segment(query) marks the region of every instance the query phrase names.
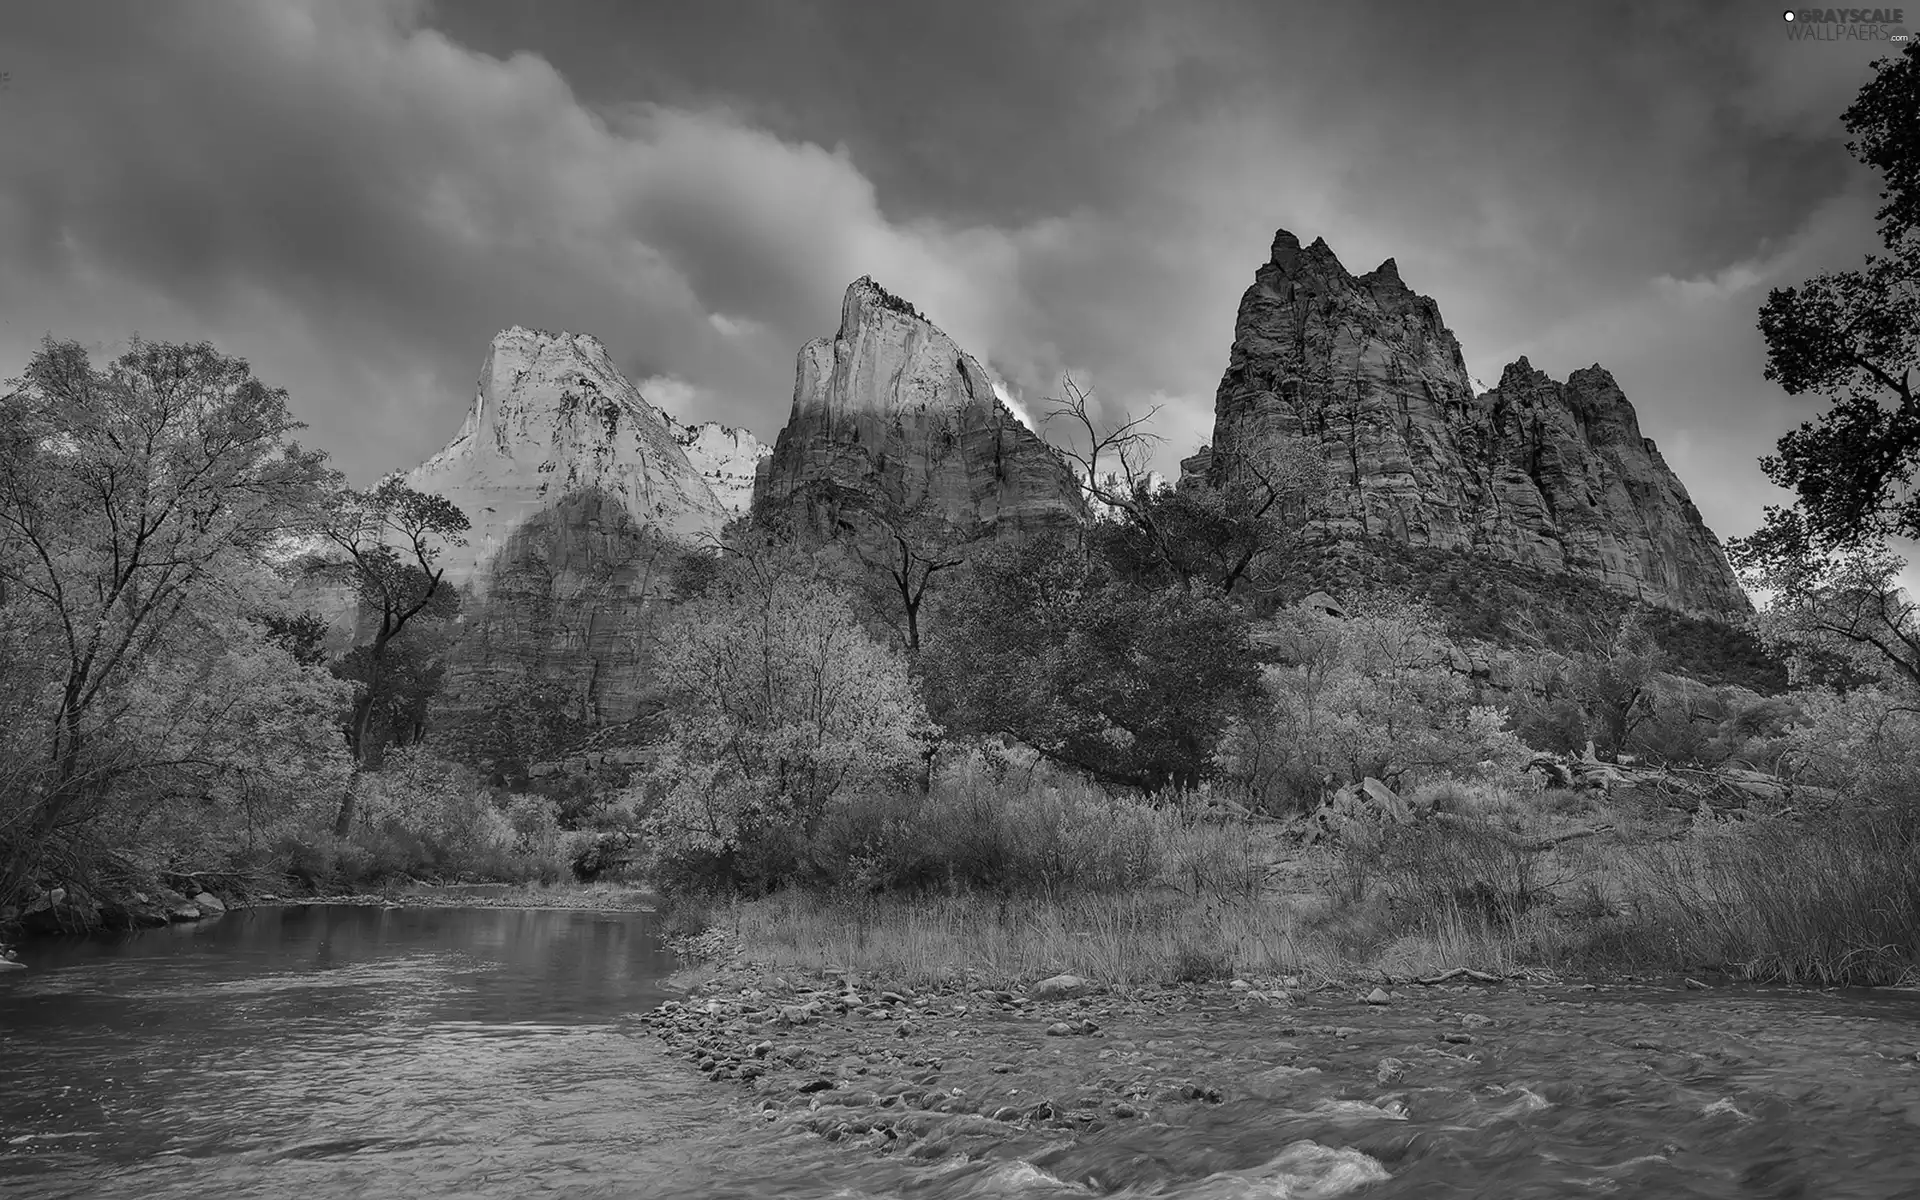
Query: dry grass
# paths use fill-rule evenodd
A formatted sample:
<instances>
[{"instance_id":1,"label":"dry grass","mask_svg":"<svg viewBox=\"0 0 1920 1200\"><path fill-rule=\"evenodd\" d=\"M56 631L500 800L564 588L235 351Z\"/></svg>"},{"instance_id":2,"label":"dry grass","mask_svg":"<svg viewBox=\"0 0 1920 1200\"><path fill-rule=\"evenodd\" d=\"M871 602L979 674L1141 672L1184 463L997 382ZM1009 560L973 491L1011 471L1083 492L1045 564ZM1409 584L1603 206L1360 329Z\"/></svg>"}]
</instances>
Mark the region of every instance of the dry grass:
<instances>
[{"instance_id":1,"label":"dry grass","mask_svg":"<svg viewBox=\"0 0 1920 1200\"><path fill-rule=\"evenodd\" d=\"M1646 937L1683 961L1721 967L1755 980L1826 985L1886 985L1912 978L1920 961L1920 819L1910 812L1834 814L1818 825L1763 818L1740 826L1699 829L1685 841L1644 848L1627 860L1629 904Z\"/></svg>"},{"instance_id":2,"label":"dry grass","mask_svg":"<svg viewBox=\"0 0 1920 1200\"><path fill-rule=\"evenodd\" d=\"M1235 977L1325 973L1329 965L1302 939L1300 918L1284 900L1227 903L1162 892L1046 899L1016 899L969 895L915 899L829 900L792 892L716 914L716 921L730 922L755 958L782 967L851 969L863 977L916 986L959 982L1003 987L1066 971L1122 986Z\"/></svg>"},{"instance_id":3,"label":"dry grass","mask_svg":"<svg viewBox=\"0 0 1920 1200\"><path fill-rule=\"evenodd\" d=\"M1128 807L1120 824L1153 835L1122 887L1040 886L1021 894L953 888L946 895L788 893L715 911L759 961L800 969L839 968L890 983L1008 986L1065 971L1123 986L1238 977L1300 976L1314 981L1433 975L1457 966L1506 975L1522 968L1683 973L1718 968L1761 981L1884 984L1909 976L1920 957L1920 819L1832 815L1804 823L1770 820L1704 823L1675 840L1674 830L1587 797L1575 805L1481 788L1453 791L1439 804L1452 818L1352 838L1338 851L1290 848L1268 826L1217 823L1175 810ZM1613 831L1534 852L1513 843L1606 823ZM1288 871L1312 891L1279 886Z\"/></svg>"}]
</instances>

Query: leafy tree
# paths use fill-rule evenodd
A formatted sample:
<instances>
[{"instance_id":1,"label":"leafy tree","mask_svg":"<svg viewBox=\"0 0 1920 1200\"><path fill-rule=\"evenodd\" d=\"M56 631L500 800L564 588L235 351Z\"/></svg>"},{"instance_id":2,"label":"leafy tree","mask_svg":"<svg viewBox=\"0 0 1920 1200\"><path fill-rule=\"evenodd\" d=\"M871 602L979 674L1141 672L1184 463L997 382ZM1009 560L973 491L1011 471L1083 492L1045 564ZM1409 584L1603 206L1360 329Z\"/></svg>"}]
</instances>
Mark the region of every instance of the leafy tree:
<instances>
[{"instance_id":1,"label":"leafy tree","mask_svg":"<svg viewBox=\"0 0 1920 1200\"><path fill-rule=\"evenodd\" d=\"M444 545L463 545L469 519L445 498L416 491L392 477L369 491L342 490L320 533L346 557L317 568L346 576L354 585L362 603L376 619L371 642L356 649L342 673L357 685L346 738L361 769L378 769L381 752L396 725L377 721L405 680L391 648L413 621L449 618L459 604L452 588L443 584L444 569L434 566ZM350 788L344 794L335 823L336 836L346 837L352 827L356 793Z\"/></svg>"},{"instance_id":2,"label":"leafy tree","mask_svg":"<svg viewBox=\"0 0 1920 1200\"><path fill-rule=\"evenodd\" d=\"M984 548L970 564L968 585L949 595L921 660L935 717L957 734L1016 737L1049 758L1113 784L1136 787L1192 787L1213 770L1213 753L1234 711L1256 683L1244 619L1218 595L1175 588L1139 588L1122 581L1064 537L1034 537Z\"/></svg>"},{"instance_id":3,"label":"leafy tree","mask_svg":"<svg viewBox=\"0 0 1920 1200\"><path fill-rule=\"evenodd\" d=\"M255 614L245 613L239 602L268 593L271 583L257 579L228 605L206 595L166 652L147 656L116 714L113 735L123 762L130 764L98 826L109 844L139 847L145 855L180 868L215 869L242 858L261 854L281 835L306 826L350 778L351 761L334 728L347 689L320 665L295 659Z\"/></svg>"},{"instance_id":4,"label":"leafy tree","mask_svg":"<svg viewBox=\"0 0 1920 1200\"><path fill-rule=\"evenodd\" d=\"M1913 392L1911 371L1920 355L1920 256L1914 237L1920 198L1920 44L1909 44L1898 59L1882 59L1842 119L1849 133L1848 152L1883 175L1880 235L1888 254L1870 256L1862 269L1820 275L1804 285L1772 290L1758 322L1769 352L1764 376L1792 395L1815 394L1832 400L1832 407L1816 421L1807 422L1780 438L1776 454L1761 461L1769 480L1797 493L1793 509L1769 508L1763 531L1736 551L1775 556L1802 545L1816 552L1857 547L1892 537L1920 537L1920 497L1913 490L1913 471L1920 454L1920 401Z\"/></svg>"},{"instance_id":5,"label":"leafy tree","mask_svg":"<svg viewBox=\"0 0 1920 1200\"><path fill-rule=\"evenodd\" d=\"M447 757L480 769L492 783L521 791L531 784L530 768L535 764L553 758L589 732L565 685L522 678L501 686L491 686L475 702L462 707L452 719L437 723L434 745Z\"/></svg>"},{"instance_id":6,"label":"leafy tree","mask_svg":"<svg viewBox=\"0 0 1920 1200\"><path fill-rule=\"evenodd\" d=\"M377 668L370 643L350 647L329 665L334 676L353 685L354 704L349 707L356 720L364 720L364 738L383 755L387 748L417 744L425 740L430 710L442 687L450 638L447 623L437 620L391 642ZM366 703L364 714L359 706Z\"/></svg>"},{"instance_id":7,"label":"leafy tree","mask_svg":"<svg viewBox=\"0 0 1920 1200\"><path fill-rule=\"evenodd\" d=\"M658 800L647 823L669 858L706 867L744 883L770 886L797 869L801 849L833 801L865 788L906 783L934 733L902 657L877 643L859 626L845 594L819 575L798 549L734 548L706 595L690 600L656 645L657 668L668 695L668 738L644 788Z\"/></svg>"},{"instance_id":8,"label":"leafy tree","mask_svg":"<svg viewBox=\"0 0 1920 1200\"><path fill-rule=\"evenodd\" d=\"M1235 729L1230 746L1236 773L1247 779L1268 806L1315 801L1325 790L1371 776L1398 787L1409 781L1476 772L1488 761L1500 768L1516 768L1528 754L1515 735L1504 731L1505 711L1472 704L1466 679L1452 668L1453 649L1436 615L1422 603L1390 594L1362 594L1348 601L1344 618L1299 609L1276 616L1267 640L1276 663L1263 669L1263 705Z\"/></svg>"},{"instance_id":9,"label":"leafy tree","mask_svg":"<svg viewBox=\"0 0 1920 1200\"><path fill-rule=\"evenodd\" d=\"M328 632L328 621L321 615L312 611L278 612L269 610L257 613L256 618L274 644L284 650L303 666L324 666L328 657L325 642Z\"/></svg>"},{"instance_id":10,"label":"leafy tree","mask_svg":"<svg viewBox=\"0 0 1920 1200\"><path fill-rule=\"evenodd\" d=\"M1756 625L1764 641L1796 659L1803 673L1851 685L1879 679L1898 687L1920 688L1920 608L1899 585L1898 577L1906 562L1881 544L1828 553L1815 551L1803 535L1797 513L1788 513L1775 523L1772 534L1794 533L1790 545L1748 543L1742 560L1749 585L1773 594Z\"/></svg>"},{"instance_id":11,"label":"leafy tree","mask_svg":"<svg viewBox=\"0 0 1920 1200\"><path fill-rule=\"evenodd\" d=\"M286 393L258 381L245 360L221 355L210 345L133 341L126 353L100 368L78 343L46 339L0 405L0 593L37 660L33 674L48 685L25 716L39 732L21 817L8 825L9 860L0 884L18 884L56 833L85 823L117 781L145 766L140 754L114 745L112 734L135 681L242 564L268 557L285 538L309 528L327 474L319 454L302 451L288 436L301 427L289 415Z\"/></svg>"},{"instance_id":12,"label":"leafy tree","mask_svg":"<svg viewBox=\"0 0 1920 1200\"><path fill-rule=\"evenodd\" d=\"M1648 630L1643 611L1634 608L1621 616L1610 632L1595 628L1590 647L1575 656L1568 682L1600 736L1595 740L1616 757L1636 727L1653 715L1656 702L1656 680L1667 660Z\"/></svg>"}]
</instances>

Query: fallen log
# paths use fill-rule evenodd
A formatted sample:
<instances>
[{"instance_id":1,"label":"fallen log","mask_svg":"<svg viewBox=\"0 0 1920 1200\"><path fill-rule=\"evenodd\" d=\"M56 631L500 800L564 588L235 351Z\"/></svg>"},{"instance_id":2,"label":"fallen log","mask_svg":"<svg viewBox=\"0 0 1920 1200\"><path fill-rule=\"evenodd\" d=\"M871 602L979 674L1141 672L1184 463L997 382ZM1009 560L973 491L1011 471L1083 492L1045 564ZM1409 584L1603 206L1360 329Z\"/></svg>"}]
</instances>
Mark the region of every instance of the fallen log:
<instances>
[{"instance_id":1,"label":"fallen log","mask_svg":"<svg viewBox=\"0 0 1920 1200\"><path fill-rule=\"evenodd\" d=\"M1499 983L1505 981L1505 977L1462 966L1453 968L1433 976L1414 978L1413 982L1426 986L1432 986L1450 981L1456 978L1465 977L1481 983Z\"/></svg>"},{"instance_id":2,"label":"fallen log","mask_svg":"<svg viewBox=\"0 0 1920 1200\"><path fill-rule=\"evenodd\" d=\"M1417 984L1425 986L1433 986L1464 978L1480 983L1495 984L1506 982L1510 978L1524 978L1526 973L1517 970L1510 976L1480 971L1469 967L1462 966L1452 968L1435 975L1423 977L1411 976L1397 978L1388 972L1380 972L1385 985L1391 987L1406 984Z\"/></svg>"}]
</instances>

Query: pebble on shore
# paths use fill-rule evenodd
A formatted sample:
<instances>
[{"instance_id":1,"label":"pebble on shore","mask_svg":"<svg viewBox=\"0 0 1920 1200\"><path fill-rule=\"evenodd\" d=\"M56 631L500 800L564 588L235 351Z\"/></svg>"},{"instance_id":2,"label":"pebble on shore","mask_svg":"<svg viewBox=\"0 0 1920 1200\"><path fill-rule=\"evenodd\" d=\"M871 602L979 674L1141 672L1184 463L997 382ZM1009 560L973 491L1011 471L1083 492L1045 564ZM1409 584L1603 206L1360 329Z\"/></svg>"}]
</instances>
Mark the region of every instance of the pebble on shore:
<instances>
[{"instance_id":1,"label":"pebble on shore","mask_svg":"<svg viewBox=\"0 0 1920 1200\"><path fill-rule=\"evenodd\" d=\"M1368 1058L1367 1082L1397 1082L1417 1069L1467 1061L1459 1054L1412 1059L1401 1024L1435 1018L1381 1005L1370 1006L1376 1029L1301 1023L1300 1003L1276 979L1118 988L1060 974L1014 990L983 986L881 987L848 971L782 972L750 964L731 934L713 931L674 943L681 956L702 963L685 998L667 1001L641 1018L651 1031L709 1080L742 1088L766 1120L879 1152L931 1159L979 1151L1012 1139L1089 1133L1116 1123L1181 1121L1180 1111L1242 1096L1292 1092L1332 1067L1295 1037ZM1233 1022L1232 1051L1221 1052L1223 1022ZM1365 1043L1368 1035L1388 1041L1400 1058ZM1318 1007L1339 1003L1335 992Z\"/></svg>"}]
</instances>

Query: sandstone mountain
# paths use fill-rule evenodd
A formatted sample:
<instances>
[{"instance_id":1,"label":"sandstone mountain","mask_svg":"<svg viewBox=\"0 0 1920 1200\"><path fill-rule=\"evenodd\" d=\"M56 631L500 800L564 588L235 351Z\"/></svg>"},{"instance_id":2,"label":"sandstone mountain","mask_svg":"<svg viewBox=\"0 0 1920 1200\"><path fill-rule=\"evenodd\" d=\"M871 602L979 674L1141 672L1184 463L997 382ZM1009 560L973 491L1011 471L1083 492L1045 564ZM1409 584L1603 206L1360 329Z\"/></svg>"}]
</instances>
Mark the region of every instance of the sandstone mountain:
<instances>
[{"instance_id":1,"label":"sandstone mountain","mask_svg":"<svg viewBox=\"0 0 1920 1200\"><path fill-rule=\"evenodd\" d=\"M444 559L449 580L487 590L486 568L519 529L566 498L591 493L601 498L591 519L603 524L617 513L637 525L683 541L717 531L735 510L722 496L732 487L711 472L724 469L715 454L699 449L700 465L690 459L688 444L703 445L703 426L690 431L650 405L614 365L604 346L593 336L532 331L517 326L495 336L482 369L474 405L460 431L446 447L404 476L409 487L444 496L466 513L472 524L465 549L449 551Z\"/></svg>"},{"instance_id":2,"label":"sandstone mountain","mask_svg":"<svg viewBox=\"0 0 1920 1200\"><path fill-rule=\"evenodd\" d=\"M1221 481L1280 437L1305 436L1321 444L1340 481L1326 532L1340 539L1472 552L1536 569L1580 577L1661 607L1726 620L1752 611L1718 542L1651 440L1641 435L1635 411L1612 377L1596 364L1556 383L1522 359L1507 367L1497 388L1476 397L1459 348L1434 301L1407 288L1391 258L1366 276L1350 275L1323 239L1304 247L1283 229L1241 301L1228 368L1217 393L1212 447L1182 463L1183 473Z\"/></svg>"},{"instance_id":3,"label":"sandstone mountain","mask_svg":"<svg viewBox=\"0 0 1920 1200\"><path fill-rule=\"evenodd\" d=\"M758 465L772 453L772 447L759 441L752 432L710 421L691 424L679 422L669 414L664 414L672 437L680 443L688 459L731 517L743 515L750 507Z\"/></svg>"},{"instance_id":4,"label":"sandstone mountain","mask_svg":"<svg viewBox=\"0 0 1920 1200\"><path fill-rule=\"evenodd\" d=\"M776 512L816 511L850 494L892 510L929 512L959 524L980 523L1024 529L1079 521L1086 511L1070 467L999 400L987 370L909 306L865 276L847 288L837 334L808 343L799 353L792 411L755 483L754 504Z\"/></svg>"},{"instance_id":5,"label":"sandstone mountain","mask_svg":"<svg viewBox=\"0 0 1920 1200\"><path fill-rule=\"evenodd\" d=\"M473 522L465 544L442 552L448 579L466 594L444 677L447 703L454 710L488 704L538 689L564 694L574 716L596 724L631 718L644 700L644 668L652 626L671 598L666 566L669 548L711 534L744 509L754 466L767 452L751 434L711 423L682 424L647 402L594 337L514 328L493 338L467 420L447 447L404 476L409 487L447 497Z\"/></svg>"}]
</instances>

